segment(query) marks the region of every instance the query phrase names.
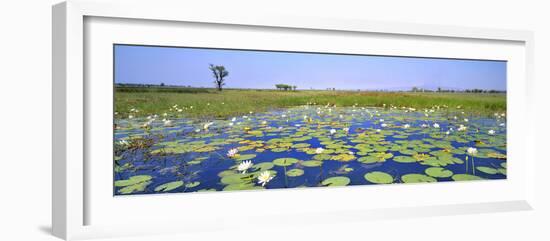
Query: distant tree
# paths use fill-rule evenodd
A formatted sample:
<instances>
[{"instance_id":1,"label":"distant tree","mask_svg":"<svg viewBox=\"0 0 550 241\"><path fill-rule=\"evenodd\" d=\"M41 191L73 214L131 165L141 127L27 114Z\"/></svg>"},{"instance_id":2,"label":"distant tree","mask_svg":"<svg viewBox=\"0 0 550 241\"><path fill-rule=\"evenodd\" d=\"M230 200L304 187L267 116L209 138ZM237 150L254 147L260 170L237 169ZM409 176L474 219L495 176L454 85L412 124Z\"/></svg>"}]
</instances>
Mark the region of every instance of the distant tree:
<instances>
[{"instance_id":1,"label":"distant tree","mask_svg":"<svg viewBox=\"0 0 550 241\"><path fill-rule=\"evenodd\" d=\"M298 87L294 85L293 87L292 85L293 90L295 91L297 88Z\"/></svg>"},{"instance_id":2,"label":"distant tree","mask_svg":"<svg viewBox=\"0 0 550 241\"><path fill-rule=\"evenodd\" d=\"M437 90L437 92L442 92L442 91L441 87L438 87Z\"/></svg>"},{"instance_id":3,"label":"distant tree","mask_svg":"<svg viewBox=\"0 0 550 241\"><path fill-rule=\"evenodd\" d=\"M165 86L165 84L163 83L161 83L160 86Z\"/></svg>"},{"instance_id":4,"label":"distant tree","mask_svg":"<svg viewBox=\"0 0 550 241\"><path fill-rule=\"evenodd\" d=\"M220 66L216 65L210 64L209 68L212 72L214 76L215 80L214 83L215 83L218 90L218 91L222 91L222 87L225 85L225 81L224 78L228 76L229 72L226 70L224 66L218 65Z\"/></svg>"}]
</instances>

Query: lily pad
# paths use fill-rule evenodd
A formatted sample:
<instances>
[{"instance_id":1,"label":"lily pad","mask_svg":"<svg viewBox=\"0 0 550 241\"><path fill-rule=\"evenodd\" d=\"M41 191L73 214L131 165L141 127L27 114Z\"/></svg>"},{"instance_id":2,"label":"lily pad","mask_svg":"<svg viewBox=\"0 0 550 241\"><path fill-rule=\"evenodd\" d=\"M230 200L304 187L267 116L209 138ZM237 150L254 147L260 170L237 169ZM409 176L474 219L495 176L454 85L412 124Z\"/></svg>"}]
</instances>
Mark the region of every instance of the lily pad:
<instances>
[{"instance_id":1,"label":"lily pad","mask_svg":"<svg viewBox=\"0 0 550 241\"><path fill-rule=\"evenodd\" d=\"M402 176L401 175L401 180L405 183L413 183L432 182L436 182L438 181L434 178L423 174L418 174L412 173L414 174L406 174Z\"/></svg>"},{"instance_id":2,"label":"lily pad","mask_svg":"<svg viewBox=\"0 0 550 241\"><path fill-rule=\"evenodd\" d=\"M321 182L322 185L327 186L344 186L348 185L351 181L348 177L336 176L338 177L331 177L326 179Z\"/></svg>"},{"instance_id":3,"label":"lily pad","mask_svg":"<svg viewBox=\"0 0 550 241\"><path fill-rule=\"evenodd\" d=\"M273 160L273 164L274 164L278 166L289 166L294 164L298 162L300 160L293 158L280 158Z\"/></svg>"},{"instance_id":4,"label":"lily pad","mask_svg":"<svg viewBox=\"0 0 550 241\"><path fill-rule=\"evenodd\" d=\"M300 169L292 169L286 172L287 176L291 177L295 177L302 176L304 173L304 171Z\"/></svg>"},{"instance_id":5,"label":"lily pad","mask_svg":"<svg viewBox=\"0 0 550 241\"><path fill-rule=\"evenodd\" d=\"M383 172L377 171L373 171L375 172L370 172L364 175L364 178L368 181L372 183L381 184L388 184L393 183L393 178L390 174Z\"/></svg>"},{"instance_id":6,"label":"lily pad","mask_svg":"<svg viewBox=\"0 0 550 241\"><path fill-rule=\"evenodd\" d=\"M394 157L393 159L395 162L404 163L412 163L416 162L416 159L410 156L396 156L398 157Z\"/></svg>"},{"instance_id":7,"label":"lily pad","mask_svg":"<svg viewBox=\"0 0 550 241\"><path fill-rule=\"evenodd\" d=\"M449 170L439 167L430 167L425 170L425 173L430 176L438 178L444 178L451 177L453 174L453 172Z\"/></svg>"},{"instance_id":8,"label":"lily pad","mask_svg":"<svg viewBox=\"0 0 550 241\"><path fill-rule=\"evenodd\" d=\"M259 163L254 165L253 168L257 169L259 171L263 171L271 169L275 166L274 165L272 162L262 162L264 163Z\"/></svg>"},{"instance_id":9,"label":"lily pad","mask_svg":"<svg viewBox=\"0 0 550 241\"><path fill-rule=\"evenodd\" d=\"M492 175L499 173L498 169L493 168L484 166L479 166L477 167L476 168L476 169L484 173Z\"/></svg>"},{"instance_id":10,"label":"lily pad","mask_svg":"<svg viewBox=\"0 0 550 241\"><path fill-rule=\"evenodd\" d=\"M114 185L117 187L123 187L117 191L121 194L131 194L137 192L141 192L145 190L145 189L151 182L152 177L148 175L136 175L138 176L133 176L126 180L121 180L115 181Z\"/></svg>"},{"instance_id":11,"label":"lily pad","mask_svg":"<svg viewBox=\"0 0 550 241\"><path fill-rule=\"evenodd\" d=\"M122 187L137 184L139 183L148 181L152 179L152 177L148 175L136 175L138 176L133 176L126 180L119 180L115 181L114 185L117 187Z\"/></svg>"},{"instance_id":12,"label":"lily pad","mask_svg":"<svg viewBox=\"0 0 550 241\"><path fill-rule=\"evenodd\" d=\"M167 192L178 188L182 186L185 183L182 181L175 181L167 183L158 186L153 190L156 192Z\"/></svg>"},{"instance_id":13,"label":"lily pad","mask_svg":"<svg viewBox=\"0 0 550 241\"><path fill-rule=\"evenodd\" d=\"M309 161L305 161L301 163L302 166L309 167L317 167L322 165L324 163L321 161L315 160L311 160Z\"/></svg>"},{"instance_id":14,"label":"lily pad","mask_svg":"<svg viewBox=\"0 0 550 241\"><path fill-rule=\"evenodd\" d=\"M196 181L195 182L187 183L186 182L185 187L190 188L196 187L196 186L200 185L200 182Z\"/></svg>"},{"instance_id":15,"label":"lily pad","mask_svg":"<svg viewBox=\"0 0 550 241\"><path fill-rule=\"evenodd\" d=\"M456 174L452 176L452 179L455 181L466 181L479 180L483 180L483 178L476 176L468 174Z\"/></svg>"},{"instance_id":16,"label":"lily pad","mask_svg":"<svg viewBox=\"0 0 550 241\"><path fill-rule=\"evenodd\" d=\"M234 158L235 160L239 161L250 160L256 157L256 154L242 154L244 155L239 155Z\"/></svg>"}]
</instances>

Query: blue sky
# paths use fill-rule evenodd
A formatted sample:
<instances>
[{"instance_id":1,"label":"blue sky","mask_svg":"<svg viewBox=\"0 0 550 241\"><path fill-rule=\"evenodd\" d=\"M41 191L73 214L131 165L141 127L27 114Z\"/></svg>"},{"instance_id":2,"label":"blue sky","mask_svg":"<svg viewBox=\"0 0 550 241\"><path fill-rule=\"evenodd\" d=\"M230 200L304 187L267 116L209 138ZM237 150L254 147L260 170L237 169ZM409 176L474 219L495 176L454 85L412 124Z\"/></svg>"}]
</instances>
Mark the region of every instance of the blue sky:
<instances>
[{"instance_id":1,"label":"blue sky","mask_svg":"<svg viewBox=\"0 0 550 241\"><path fill-rule=\"evenodd\" d=\"M197 87L214 87L212 73L208 68L209 64L222 65L230 72L226 80L226 88L250 88L273 89L275 84L282 83L296 86L300 89L322 89L331 88L357 90L408 90L415 86L422 88L434 89L438 87L456 89L485 89L506 90L506 61L465 60L376 56L279 52L189 48L145 46L115 45L115 83L124 83L181 85Z\"/></svg>"}]
</instances>

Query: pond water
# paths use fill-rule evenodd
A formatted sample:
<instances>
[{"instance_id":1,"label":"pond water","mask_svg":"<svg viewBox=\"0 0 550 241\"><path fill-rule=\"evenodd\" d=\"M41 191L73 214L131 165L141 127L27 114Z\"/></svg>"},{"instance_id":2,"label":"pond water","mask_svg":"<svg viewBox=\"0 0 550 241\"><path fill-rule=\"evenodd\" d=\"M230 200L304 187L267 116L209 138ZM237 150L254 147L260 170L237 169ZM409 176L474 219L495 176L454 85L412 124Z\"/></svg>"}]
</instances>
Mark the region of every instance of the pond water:
<instances>
[{"instance_id":1,"label":"pond water","mask_svg":"<svg viewBox=\"0 0 550 241\"><path fill-rule=\"evenodd\" d=\"M214 120L186 118L167 115L171 121L166 122L160 117L117 119L114 137L114 195L176 192L218 191L333 186L477 180L506 178L506 122L504 113L496 113L489 115L475 115L445 108L436 108L417 110L410 108L385 108L303 106Z\"/></svg>"}]
</instances>

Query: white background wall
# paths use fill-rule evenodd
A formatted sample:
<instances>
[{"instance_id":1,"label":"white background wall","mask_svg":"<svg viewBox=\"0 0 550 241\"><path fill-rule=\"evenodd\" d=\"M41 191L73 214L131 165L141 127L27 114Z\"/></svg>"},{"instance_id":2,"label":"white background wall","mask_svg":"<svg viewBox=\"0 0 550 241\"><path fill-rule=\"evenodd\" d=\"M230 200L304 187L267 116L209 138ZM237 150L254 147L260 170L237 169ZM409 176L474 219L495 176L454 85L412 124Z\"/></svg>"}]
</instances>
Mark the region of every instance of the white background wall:
<instances>
[{"instance_id":1,"label":"white background wall","mask_svg":"<svg viewBox=\"0 0 550 241\"><path fill-rule=\"evenodd\" d=\"M229 239L294 240L478 240L484 239L491 240L549 240L550 208L550 190L547 175L550 160L545 153L550 143L546 137L550 135L548 125L550 96L546 93L550 86L550 69L547 65L550 54L550 8L545 1L466 0L452 1L433 0L365 1L338 0L325 3L321 1L288 1L278 0L260 1L211 0L200 3L190 3L190 7L202 7L217 14L232 13L245 13L259 9L273 13L307 16L377 20L531 30L535 32L535 57L536 99L538 139L537 196L535 211L397 220L317 226L304 225L296 228L283 230L229 230L231 235L215 233L205 233L192 236L124 238L116 240L178 240ZM57 240L50 235L51 177L51 33L51 5L59 2L50 0L2 1L0 9L0 193L0 240Z\"/></svg>"}]
</instances>

